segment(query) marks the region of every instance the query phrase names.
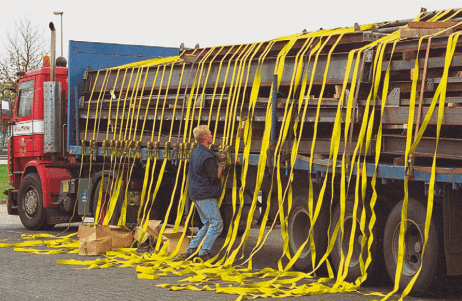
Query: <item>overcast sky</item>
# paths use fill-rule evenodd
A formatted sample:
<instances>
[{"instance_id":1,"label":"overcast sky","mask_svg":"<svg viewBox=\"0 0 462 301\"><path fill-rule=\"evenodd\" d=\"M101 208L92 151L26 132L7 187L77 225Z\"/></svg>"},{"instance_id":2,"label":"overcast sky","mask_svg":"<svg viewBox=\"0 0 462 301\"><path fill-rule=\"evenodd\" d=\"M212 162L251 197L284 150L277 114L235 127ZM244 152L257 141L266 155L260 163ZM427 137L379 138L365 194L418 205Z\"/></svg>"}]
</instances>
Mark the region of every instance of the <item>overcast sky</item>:
<instances>
[{"instance_id":1,"label":"overcast sky","mask_svg":"<svg viewBox=\"0 0 462 301\"><path fill-rule=\"evenodd\" d=\"M413 18L420 12L421 7L426 7L429 11L462 7L461 1L327 1L198 1L65 1L0 1L3 5L0 20L0 40L6 40L5 28L14 26L14 20L24 14L30 15L34 22L41 24L48 36L48 22L53 21L58 31L58 55L60 51L60 16L53 15L54 11L64 11L63 18L65 55L69 40L159 46L178 47L182 42L189 48L199 43L201 47L263 41L300 32L304 30L312 31L322 28L348 27L356 23L363 24Z\"/></svg>"}]
</instances>

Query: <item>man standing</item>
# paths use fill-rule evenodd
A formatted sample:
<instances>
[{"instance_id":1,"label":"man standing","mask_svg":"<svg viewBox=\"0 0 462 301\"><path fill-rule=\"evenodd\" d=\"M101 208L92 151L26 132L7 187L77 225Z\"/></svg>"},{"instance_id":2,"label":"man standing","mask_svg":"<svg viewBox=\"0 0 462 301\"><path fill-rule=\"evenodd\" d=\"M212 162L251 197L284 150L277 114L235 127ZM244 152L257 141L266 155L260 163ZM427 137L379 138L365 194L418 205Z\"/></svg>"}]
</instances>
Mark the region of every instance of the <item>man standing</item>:
<instances>
[{"instance_id":1,"label":"man standing","mask_svg":"<svg viewBox=\"0 0 462 301\"><path fill-rule=\"evenodd\" d=\"M210 251L217 237L221 234L223 227L223 223L218 206L218 199L221 194L221 182L220 178L223 170L226 164L225 157L220 157L220 162L218 163L216 157L208 147L212 144L213 138L211 132L206 125L197 126L193 131L194 137L198 145L191 155L189 163L189 186L188 190L189 198L193 201L201 219L203 226L192 240L185 254L185 259L195 253L202 240L203 244L199 251L198 256L204 261L210 260L211 256Z\"/></svg>"}]
</instances>

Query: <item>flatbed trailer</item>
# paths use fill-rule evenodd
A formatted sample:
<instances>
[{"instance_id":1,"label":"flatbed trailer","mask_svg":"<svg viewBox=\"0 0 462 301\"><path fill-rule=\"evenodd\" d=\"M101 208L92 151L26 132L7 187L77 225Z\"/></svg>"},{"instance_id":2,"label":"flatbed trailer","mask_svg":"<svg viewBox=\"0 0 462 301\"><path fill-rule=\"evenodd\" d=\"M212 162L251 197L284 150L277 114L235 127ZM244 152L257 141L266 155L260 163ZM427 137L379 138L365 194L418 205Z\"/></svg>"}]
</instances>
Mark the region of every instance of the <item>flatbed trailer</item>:
<instances>
[{"instance_id":1,"label":"flatbed trailer","mask_svg":"<svg viewBox=\"0 0 462 301\"><path fill-rule=\"evenodd\" d=\"M418 238L405 236L408 240L401 283L402 288L416 275L422 261L423 268L412 292L420 292L430 285L437 274L436 266L446 266L446 273L452 275L462 273L461 251L452 244L461 244L457 206L462 178L461 146L462 82L462 61L460 41L456 42L455 51L446 67L448 39L459 31L461 14L455 9L446 22L430 21L438 12L424 12L420 21L406 20L352 28L347 31L329 31L319 34L302 33L296 38L292 37L260 43L186 50L176 62L155 68L141 70L147 79L143 92L139 93L140 119L146 118L147 129L164 119L163 127L154 129L157 143L153 146L149 131L140 141L141 131L136 132L141 161L148 159L154 147L159 160L167 158L174 164L187 159L183 149L190 150L194 142L184 127L189 118L195 123L208 123L217 135L216 150L228 149L234 165L248 168L241 187L254 197L258 190L265 200L269 198L270 217L277 218L278 207L282 206L288 227L290 253L295 255L311 232L321 254L328 249L328 225L335 226L341 210L346 210L345 221L351 227L353 217L357 217L358 230L361 226L359 214L353 214L355 189L345 192L346 204L342 207L339 194L342 164L347 164L346 181L353 184L364 168L368 179L367 196L357 189L361 205L369 208L372 195L371 178L376 177L377 212L376 239L371 248L373 258L370 271L379 270L382 260L393 280L398 251L398 235L390 229L402 225L399 216L403 198L411 198L409 208L419 207L408 218L408 232L419 233ZM85 99L79 119L96 118L96 107L100 108L99 126L104 129L108 119L121 119L121 108L116 105L117 97L135 88L135 84L123 86L120 79L134 70L127 68L122 70L89 72L82 93ZM333 191L325 192L326 203L332 199L331 211L321 206L318 229L309 225L313 217L306 204L308 178L313 180L316 194L325 183L326 176L334 179ZM356 231L354 249L346 280L353 281L362 275L361 267L368 253L361 252L361 238L370 236L366 227ZM413 142L428 112L434 110L426 122L426 130L412 154L406 153L407 134L410 106L416 107L411 137ZM337 163L333 171L332 144L335 122L339 119L344 127L348 117L350 123L348 137L339 139ZM438 110L431 107L439 84L444 81L446 89L444 116L438 125ZM435 211L430 235L424 231L426 206L429 192L434 192ZM111 143L103 140L104 130L85 145L93 144L94 148L87 147L86 152L102 155ZM294 267L301 270L312 269L310 247L305 247ZM373 132L369 141L362 137L361 126L374 110L375 118L371 124ZM281 194L286 201L288 196L277 189L286 191L288 181L292 186L294 199L290 210L280 203ZM341 243L339 239L333 246L330 257L337 269L341 259ZM428 243L432 259L420 259L426 234L437 243ZM341 161L341 154L352 156L359 140L362 146L356 156L360 163ZM233 133L228 130L227 111L235 108ZM286 123L303 127L303 134L298 137L296 131L282 129ZM390 42L385 45L378 42L394 34L398 34L397 43ZM263 154L266 167L264 179L258 178ZM244 141L244 132L252 126L252 140ZM372 102L371 95L379 73L381 77ZM387 92L383 93L384 79L388 71L389 77ZM436 155L438 161L432 181L432 161ZM378 143L380 148L380 161L374 162ZM109 90L118 91L112 101L108 98ZM88 99L99 92L101 102ZM307 105L303 120L302 111L294 108ZM290 156L298 138L296 156ZM192 103L196 104L196 110L187 115ZM287 121L287 110L292 110L292 120ZM229 180L226 189L233 191L233 182ZM435 155L436 135L439 130L438 148ZM345 241L343 251L347 254L349 246ZM419 79L414 79L417 65ZM432 39L421 38L428 33ZM241 141L235 150L239 134ZM77 152L82 145L74 145ZM271 139L266 133L271 128ZM85 134L80 130L79 139ZM379 125L382 133L378 138ZM261 151L268 146L269 152Z\"/></svg>"}]
</instances>

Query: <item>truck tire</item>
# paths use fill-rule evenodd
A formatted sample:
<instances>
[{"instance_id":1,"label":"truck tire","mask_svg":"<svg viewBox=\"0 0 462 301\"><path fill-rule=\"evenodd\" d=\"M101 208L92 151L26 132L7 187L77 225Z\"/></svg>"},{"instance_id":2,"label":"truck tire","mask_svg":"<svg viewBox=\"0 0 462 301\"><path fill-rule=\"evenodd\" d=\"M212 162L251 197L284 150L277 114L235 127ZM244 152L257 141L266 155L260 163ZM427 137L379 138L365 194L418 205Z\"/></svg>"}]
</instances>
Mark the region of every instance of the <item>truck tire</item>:
<instances>
[{"instance_id":1,"label":"truck tire","mask_svg":"<svg viewBox=\"0 0 462 301\"><path fill-rule=\"evenodd\" d=\"M308 208L308 190L303 190L296 193L293 198L292 207L288 217L289 253L294 256L298 250L307 239L311 228L311 225ZM312 233L316 249L316 259L318 260L324 255L327 247L328 211L326 206L322 206L322 207L316 222L312 230ZM310 271L314 268L312 263L310 242L308 241L300 255L292 267L296 270L306 272ZM317 199L317 193L314 193L314 206L316 205Z\"/></svg>"},{"instance_id":2,"label":"truck tire","mask_svg":"<svg viewBox=\"0 0 462 301\"><path fill-rule=\"evenodd\" d=\"M46 210L43 206L42 184L37 173L30 173L23 178L20 184L18 194L18 212L22 223L28 230L38 230L47 228L46 217Z\"/></svg>"},{"instance_id":3,"label":"truck tire","mask_svg":"<svg viewBox=\"0 0 462 301\"><path fill-rule=\"evenodd\" d=\"M337 272L338 272L341 261L341 250L346 258L349 250L349 242L353 224L354 202L355 197L353 195L348 197L345 203L344 230L343 243L341 239L342 237L340 230L335 240L331 254L332 263ZM354 282L359 277L361 277L360 254L364 263L368 258L367 243L361 253L361 247L362 233L360 229L361 215L363 208L360 200L357 209L355 237L353 243L353 252L349 264L347 274L345 281L350 282ZM376 223L373 230L374 239L371 248L371 256L372 260L367 273L369 274L373 273L374 265L377 260L377 248L382 237L382 232L376 230L384 225L377 222ZM334 213L330 230L330 237L332 237L336 226L340 219L340 205L338 205ZM367 210L366 215L366 219L365 236L370 237L369 232L368 225L371 215L370 210ZM377 215L381 213L375 210ZM381 220L377 217L377 221Z\"/></svg>"},{"instance_id":4,"label":"truck tire","mask_svg":"<svg viewBox=\"0 0 462 301\"><path fill-rule=\"evenodd\" d=\"M443 255L439 248L439 244L436 226L432 219L430 227L428 241L423 260L421 254L424 238L424 231L426 216L426 207L417 201L409 198L407 217L407 230L405 236L405 244L406 248L404 256L403 268L399 285L401 291L407 286L422 264L422 269L418 277L411 290L410 295L417 296L427 292L436 279L439 274L437 271L442 264L439 264L439 257ZM384 256L386 268L390 278L394 283L398 257L398 249L401 220L401 209L404 201L401 201L392 209L386 222L384 238Z\"/></svg>"}]
</instances>

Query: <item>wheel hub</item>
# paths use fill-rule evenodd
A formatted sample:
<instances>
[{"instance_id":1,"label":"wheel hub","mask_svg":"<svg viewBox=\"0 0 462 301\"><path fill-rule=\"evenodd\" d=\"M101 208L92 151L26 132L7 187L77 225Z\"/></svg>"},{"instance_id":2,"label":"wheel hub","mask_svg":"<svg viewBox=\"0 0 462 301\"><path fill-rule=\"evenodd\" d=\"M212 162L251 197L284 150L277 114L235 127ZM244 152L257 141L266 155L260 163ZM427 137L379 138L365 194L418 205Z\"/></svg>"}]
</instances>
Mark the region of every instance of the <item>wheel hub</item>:
<instances>
[{"instance_id":1,"label":"wheel hub","mask_svg":"<svg viewBox=\"0 0 462 301\"><path fill-rule=\"evenodd\" d=\"M309 235L310 231L310 222L309 213L304 209L299 209L294 216L291 222L290 227L291 236L292 238L289 243L292 244L292 250L296 250L301 247L301 245L305 242ZM308 241L299 257L305 258L310 252L310 244Z\"/></svg>"},{"instance_id":2,"label":"wheel hub","mask_svg":"<svg viewBox=\"0 0 462 301\"><path fill-rule=\"evenodd\" d=\"M404 236L405 251L403 263L403 275L410 277L414 275L420 267L421 261L423 241L423 235L418 225L412 220L407 220L407 230ZM398 250L399 240L400 226L399 223L394 232L393 247L393 254L396 263L398 260Z\"/></svg>"},{"instance_id":3,"label":"wheel hub","mask_svg":"<svg viewBox=\"0 0 462 301\"><path fill-rule=\"evenodd\" d=\"M28 216L31 216L35 214L37 210L38 204L38 196L36 191L34 190L36 189L31 189L26 193L25 198L25 203L24 201L25 206L25 210Z\"/></svg>"}]
</instances>

